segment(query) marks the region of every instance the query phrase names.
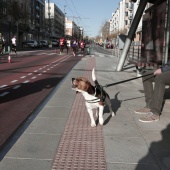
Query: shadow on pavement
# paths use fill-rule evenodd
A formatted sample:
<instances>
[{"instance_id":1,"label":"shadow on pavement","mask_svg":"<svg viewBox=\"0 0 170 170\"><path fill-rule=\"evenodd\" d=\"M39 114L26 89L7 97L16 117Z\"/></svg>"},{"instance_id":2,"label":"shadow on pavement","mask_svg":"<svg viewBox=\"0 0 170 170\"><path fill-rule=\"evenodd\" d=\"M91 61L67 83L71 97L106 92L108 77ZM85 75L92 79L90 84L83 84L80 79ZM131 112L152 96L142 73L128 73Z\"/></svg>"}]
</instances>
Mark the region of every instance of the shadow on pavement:
<instances>
[{"instance_id":1,"label":"shadow on pavement","mask_svg":"<svg viewBox=\"0 0 170 170\"><path fill-rule=\"evenodd\" d=\"M165 129L161 131L162 139L160 141L152 142L149 147L148 154L139 161L137 166L136 166L135 170L161 170L159 169L165 170L169 170L170 168L169 159L170 161L170 144L169 146L170 140L170 124L169 124L166 129ZM148 160L150 159L151 155L154 157L156 163L158 164L147 164Z\"/></svg>"}]
</instances>

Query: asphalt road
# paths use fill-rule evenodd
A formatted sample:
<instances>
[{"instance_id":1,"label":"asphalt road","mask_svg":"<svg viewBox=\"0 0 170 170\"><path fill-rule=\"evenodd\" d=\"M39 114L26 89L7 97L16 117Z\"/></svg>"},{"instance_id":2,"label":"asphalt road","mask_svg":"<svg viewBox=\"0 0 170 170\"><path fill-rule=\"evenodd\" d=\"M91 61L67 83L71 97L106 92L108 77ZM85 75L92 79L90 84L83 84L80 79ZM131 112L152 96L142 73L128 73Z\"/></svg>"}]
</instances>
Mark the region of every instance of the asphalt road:
<instances>
[{"instance_id":1,"label":"asphalt road","mask_svg":"<svg viewBox=\"0 0 170 170\"><path fill-rule=\"evenodd\" d=\"M68 73L74 66L83 56L81 54L76 57L73 56L71 50L68 55L64 53L60 55L58 49L56 53L56 51L47 49L48 50L30 51L20 51L17 56L14 54L10 55L11 57L11 63L8 63L8 56L0 56L0 147L3 147L4 144L17 129L34 111L38 106L48 95L53 89Z\"/></svg>"}]
</instances>

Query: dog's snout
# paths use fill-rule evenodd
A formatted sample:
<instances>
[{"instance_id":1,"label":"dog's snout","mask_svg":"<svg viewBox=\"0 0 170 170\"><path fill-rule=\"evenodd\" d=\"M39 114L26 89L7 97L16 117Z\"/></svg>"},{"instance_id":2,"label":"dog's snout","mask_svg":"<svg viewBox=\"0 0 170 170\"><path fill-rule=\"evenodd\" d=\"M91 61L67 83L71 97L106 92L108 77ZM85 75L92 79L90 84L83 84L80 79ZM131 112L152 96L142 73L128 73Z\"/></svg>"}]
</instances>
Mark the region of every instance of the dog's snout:
<instances>
[{"instance_id":1,"label":"dog's snout","mask_svg":"<svg viewBox=\"0 0 170 170\"><path fill-rule=\"evenodd\" d=\"M75 81L77 79L73 78L72 79L72 88L76 88Z\"/></svg>"},{"instance_id":2,"label":"dog's snout","mask_svg":"<svg viewBox=\"0 0 170 170\"><path fill-rule=\"evenodd\" d=\"M76 78L72 78L72 83L75 79Z\"/></svg>"}]
</instances>

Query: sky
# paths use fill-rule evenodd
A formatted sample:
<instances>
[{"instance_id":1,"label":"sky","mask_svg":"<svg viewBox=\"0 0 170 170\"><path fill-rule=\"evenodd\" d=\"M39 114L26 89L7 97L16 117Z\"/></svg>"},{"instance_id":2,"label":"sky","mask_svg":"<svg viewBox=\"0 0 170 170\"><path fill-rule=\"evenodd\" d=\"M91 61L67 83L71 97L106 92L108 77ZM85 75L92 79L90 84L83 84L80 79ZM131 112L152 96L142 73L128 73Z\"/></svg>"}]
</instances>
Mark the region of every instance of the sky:
<instances>
[{"instance_id":1,"label":"sky","mask_svg":"<svg viewBox=\"0 0 170 170\"><path fill-rule=\"evenodd\" d=\"M74 21L77 25L84 28L84 34L87 36L94 37L98 35L99 35L99 31L102 25L107 21L112 18L112 12L113 14L118 7L119 7L119 2L122 0L50 0L51 3L55 3L62 12L65 13L67 18Z\"/></svg>"}]
</instances>

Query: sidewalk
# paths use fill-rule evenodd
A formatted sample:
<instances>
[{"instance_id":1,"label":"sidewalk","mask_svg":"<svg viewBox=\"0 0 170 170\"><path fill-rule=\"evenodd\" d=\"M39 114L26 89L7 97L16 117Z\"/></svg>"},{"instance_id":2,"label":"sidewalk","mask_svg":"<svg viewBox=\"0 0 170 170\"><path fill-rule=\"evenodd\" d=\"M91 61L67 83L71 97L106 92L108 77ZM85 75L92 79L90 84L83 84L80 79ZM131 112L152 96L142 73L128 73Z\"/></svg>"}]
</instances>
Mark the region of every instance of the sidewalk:
<instances>
[{"instance_id":1,"label":"sidewalk","mask_svg":"<svg viewBox=\"0 0 170 170\"><path fill-rule=\"evenodd\" d=\"M141 123L138 120L141 115L134 114L134 110L145 106L143 88L141 79L138 79L104 89L110 94L113 109L116 113L116 117L110 117L107 107L105 110L104 119L105 119L104 126L97 125L97 127L92 128L90 125L90 119L85 107L84 99L80 94L76 94L71 88L71 78L79 76L87 76L91 81L91 71L94 66L96 69L96 76L100 84L103 85L128 79L136 76L135 67L126 63L125 70L121 72L115 72L118 58L110 55L101 55L95 54L84 58L77 64L63 81L56 88L41 105L12 139L9 146L0 154L0 169L3 170L75 170L160 170L166 170L170 169L170 119L170 102L167 100L163 109L160 122L150 123Z\"/></svg>"}]
</instances>

